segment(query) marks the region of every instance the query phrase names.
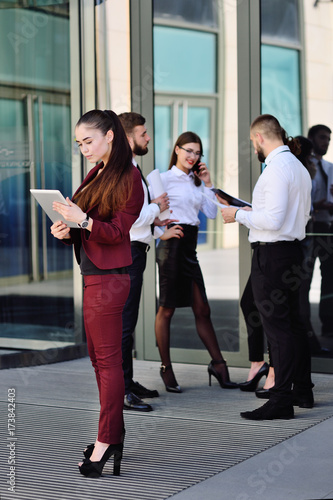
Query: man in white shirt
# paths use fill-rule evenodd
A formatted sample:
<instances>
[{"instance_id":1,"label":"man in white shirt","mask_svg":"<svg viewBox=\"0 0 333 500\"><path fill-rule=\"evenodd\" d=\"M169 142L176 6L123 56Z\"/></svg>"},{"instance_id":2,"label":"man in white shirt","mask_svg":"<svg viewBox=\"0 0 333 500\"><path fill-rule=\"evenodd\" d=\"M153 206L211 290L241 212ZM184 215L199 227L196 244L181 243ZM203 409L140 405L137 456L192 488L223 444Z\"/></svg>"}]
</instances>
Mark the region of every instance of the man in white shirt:
<instances>
[{"instance_id":1,"label":"man in white shirt","mask_svg":"<svg viewBox=\"0 0 333 500\"><path fill-rule=\"evenodd\" d=\"M312 160L316 168L316 174L313 180L312 196L313 208L313 232L319 235L313 237L312 254L312 258L309 264L313 270L317 256L320 260L321 280L321 294L319 308L319 315L322 325L322 336L333 336L333 202L332 194L333 190L333 164L325 160L323 157L327 152L331 137L331 131L329 127L319 124L310 128L308 132L308 137L311 141L313 145L313 156Z\"/></svg>"},{"instance_id":2,"label":"man in white shirt","mask_svg":"<svg viewBox=\"0 0 333 500\"><path fill-rule=\"evenodd\" d=\"M243 418L254 420L294 418L293 404L296 396L312 398L311 361L308 341L305 329L299 314L299 294L300 278L297 273L302 265L302 251L300 242L305 236L305 227L308 220L311 206L311 180L308 172L292 153L295 149L295 141L287 137L286 133L273 115L260 115L251 125L250 137L259 161L267 163L253 190L252 209L228 207L221 210L225 223L238 222L249 228L249 240L253 249L251 280L255 300L270 347L270 351L275 371L275 385L270 391L270 400L257 410L240 413Z\"/></svg>"},{"instance_id":3,"label":"man in white shirt","mask_svg":"<svg viewBox=\"0 0 333 500\"><path fill-rule=\"evenodd\" d=\"M159 396L158 391L148 389L133 380L133 364L132 353L134 332L137 323L143 278L146 262L147 254L152 237L154 221L161 213L169 207L169 200L166 193L151 201L146 182L141 172L144 192L144 203L139 217L133 225L130 231L132 262L128 269L131 281L130 292L123 311L123 327L122 344L123 366L125 385L124 409L148 412L152 410L152 406L144 402L141 398L151 398ZM137 113L129 112L118 115L124 128L133 153L133 164L141 171L134 157L147 154L150 139L145 124L145 118Z\"/></svg>"}]
</instances>

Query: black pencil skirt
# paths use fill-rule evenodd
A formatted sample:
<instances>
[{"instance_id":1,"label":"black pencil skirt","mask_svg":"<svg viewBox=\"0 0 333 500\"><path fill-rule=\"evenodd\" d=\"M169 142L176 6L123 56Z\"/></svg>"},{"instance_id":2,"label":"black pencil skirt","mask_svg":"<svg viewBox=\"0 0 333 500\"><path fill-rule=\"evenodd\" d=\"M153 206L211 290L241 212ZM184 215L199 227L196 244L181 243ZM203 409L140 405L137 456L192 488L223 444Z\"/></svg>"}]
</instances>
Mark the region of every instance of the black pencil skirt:
<instances>
[{"instance_id":1,"label":"black pencil skirt","mask_svg":"<svg viewBox=\"0 0 333 500\"><path fill-rule=\"evenodd\" d=\"M171 308L188 307L192 305L193 283L197 284L201 293L204 302L208 303L203 277L197 257L196 247L197 245L198 227L184 224L180 224L183 228L184 237L180 238L172 238L166 241L161 240L157 248L157 261L159 272L159 288L160 292L159 303L160 306Z\"/></svg>"}]
</instances>

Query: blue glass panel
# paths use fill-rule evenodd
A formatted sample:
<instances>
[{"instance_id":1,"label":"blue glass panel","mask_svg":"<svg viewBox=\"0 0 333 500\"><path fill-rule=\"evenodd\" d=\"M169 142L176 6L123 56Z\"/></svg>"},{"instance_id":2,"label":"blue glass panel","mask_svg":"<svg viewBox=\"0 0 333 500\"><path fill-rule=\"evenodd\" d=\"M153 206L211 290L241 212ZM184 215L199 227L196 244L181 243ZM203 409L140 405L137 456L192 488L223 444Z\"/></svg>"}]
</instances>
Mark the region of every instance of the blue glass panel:
<instances>
[{"instance_id":1,"label":"blue glass panel","mask_svg":"<svg viewBox=\"0 0 333 500\"><path fill-rule=\"evenodd\" d=\"M31 219L31 207L34 202L28 190L32 187L58 188L66 195L71 195L71 137L70 96L69 3L64 0L30 0L26 2L15 2L15 8L0 9L0 27L2 35L2 49L0 53L0 81L4 84L0 89L0 251L0 281L2 286L0 296L0 346L2 337L15 338L15 348L21 347L20 339L58 340L73 341L73 313L74 309L72 293L72 250L53 238L50 232L51 220L42 218L42 210L38 207L37 229ZM36 9L37 4L46 10ZM19 4L24 4L26 8L19 8ZM34 136L35 143L29 141Z\"/></svg>"},{"instance_id":2,"label":"blue glass panel","mask_svg":"<svg viewBox=\"0 0 333 500\"><path fill-rule=\"evenodd\" d=\"M154 80L155 90L162 91L175 91L209 93L216 93L216 35L198 31L160 26L154 26Z\"/></svg>"},{"instance_id":3,"label":"blue glass panel","mask_svg":"<svg viewBox=\"0 0 333 500\"><path fill-rule=\"evenodd\" d=\"M0 262L0 277L28 274L30 257L29 248L30 235L29 230L29 179L30 165L27 145L25 137L25 123L22 103L17 101L0 99L1 110L0 121L1 137L0 148L1 152L0 159L0 197L1 201Z\"/></svg>"},{"instance_id":4,"label":"blue glass panel","mask_svg":"<svg viewBox=\"0 0 333 500\"><path fill-rule=\"evenodd\" d=\"M2 49L0 53L0 78L2 82L19 85L28 85L38 88L45 87L70 91L70 84L69 35L69 19L61 16L52 16L43 12L26 9L2 9L0 20L0 32L7 35L2 35Z\"/></svg>"},{"instance_id":5,"label":"blue glass panel","mask_svg":"<svg viewBox=\"0 0 333 500\"><path fill-rule=\"evenodd\" d=\"M45 174L45 189L59 189L66 196L72 197L71 168L71 147L70 140L71 136L70 125L70 110L69 106L45 103L43 106L43 124L44 146ZM49 228L52 222L46 217L47 253L47 260L48 272L68 270L72 268L73 264L72 257L72 249L60 244L51 234ZM40 265L42 262L42 242L41 238L42 232L42 212L39 208L40 224ZM40 164L36 161L37 171L39 171Z\"/></svg>"},{"instance_id":6,"label":"blue glass panel","mask_svg":"<svg viewBox=\"0 0 333 500\"><path fill-rule=\"evenodd\" d=\"M297 50L266 45L262 45L261 52L261 88L262 113L268 113L273 115L278 119L289 135L295 136L302 133L302 129L300 85L299 68L299 53Z\"/></svg>"}]
</instances>

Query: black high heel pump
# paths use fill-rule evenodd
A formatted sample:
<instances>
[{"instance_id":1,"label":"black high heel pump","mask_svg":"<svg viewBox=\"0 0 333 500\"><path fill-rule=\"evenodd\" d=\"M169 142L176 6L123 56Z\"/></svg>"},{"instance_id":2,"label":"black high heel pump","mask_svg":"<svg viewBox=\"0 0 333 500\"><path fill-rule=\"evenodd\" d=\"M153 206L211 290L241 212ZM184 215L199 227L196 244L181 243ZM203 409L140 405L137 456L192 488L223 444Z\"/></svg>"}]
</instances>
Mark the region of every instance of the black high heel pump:
<instances>
[{"instance_id":1,"label":"black high heel pump","mask_svg":"<svg viewBox=\"0 0 333 500\"><path fill-rule=\"evenodd\" d=\"M248 392L253 392L256 390L260 380L263 376L267 377L269 370L269 365L265 362L261 367L257 373L250 381L244 382L239 384L239 388L243 391Z\"/></svg>"},{"instance_id":2,"label":"black high heel pump","mask_svg":"<svg viewBox=\"0 0 333 500\"><path fill-rule=\"evenodd\" d=\"M182 393L182 391L175 378L174 374L173 373L172 366L171 364L166 366L165 365L161 365L160 371L160 375L165 385L166 391L169 392L178 393ZM170 370L171 370L170 378L169 376L165 373ZM173 379L174 381L171 386L170 384L171 384L170 380Z\"/></svg>"},{"instance_id":3,"label":"black high heel pump","mask_svg":"<svg viewBox=\"0 0 333 500\"><path fill-rule=\"evenodd\" d=\"M227 365L225 360L221 360L217 361L212 360L208 366L209 382L209 386L211 386L211 376L213 375L217 380L222 388L231 389L233 389L238 388L238 384L230 381L230 379ZM224 365L223 369L223 373L218 372L213 366L218 364L220 364Z\"/></svg>"},{"instance_id":4,"label":"black high heel pump","mask_svg":"<svg viewBox=\"0 0 333 500\"><path fill-rule=\"evenodd\" d=\"M90 458L85 458L81 466L79 466L80 473L87 477L92 478L99 478L102 474L103 469L105 464L113 454L114 456L113 475L119 476L122 457L123 447L123 443L118 444L112 444L107 448L102 457L100 461L91 461Z\"/></svg>"},{"instance_id":5,"label":"black high heel pump","mask_svg":"<svg viewBox=\"0 0 333 500\"><path fill-rule=\"evenodd\" d=\"M83 454L85 458L90 458L93 452L95 445L95 443L94 443L87 445L85 449L83 450ZM123 428L123 432L121 438L121 443L124 443L125 436L126 432L125 428Z\"/></svg>"}]
</instances>

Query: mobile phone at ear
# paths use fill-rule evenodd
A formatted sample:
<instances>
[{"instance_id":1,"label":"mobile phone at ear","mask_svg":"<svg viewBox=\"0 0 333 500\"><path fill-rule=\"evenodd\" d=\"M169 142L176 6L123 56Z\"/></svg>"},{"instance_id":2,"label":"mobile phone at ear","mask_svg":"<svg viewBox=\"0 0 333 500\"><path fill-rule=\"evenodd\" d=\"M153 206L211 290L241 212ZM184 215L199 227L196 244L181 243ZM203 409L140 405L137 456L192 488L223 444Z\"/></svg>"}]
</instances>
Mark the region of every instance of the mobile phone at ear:
<instances>
[{"instance_id":1,"label":"mobile phone at ear","mask_svg":"<svg viewBox=\"0 0 333 500\"><path fill-rule=\"evenodd\" d=\"M201 162L200 158L193 166L192 169L193 172L199 173L200 170L199 165Z\"/></svg>"}]
</instances>

